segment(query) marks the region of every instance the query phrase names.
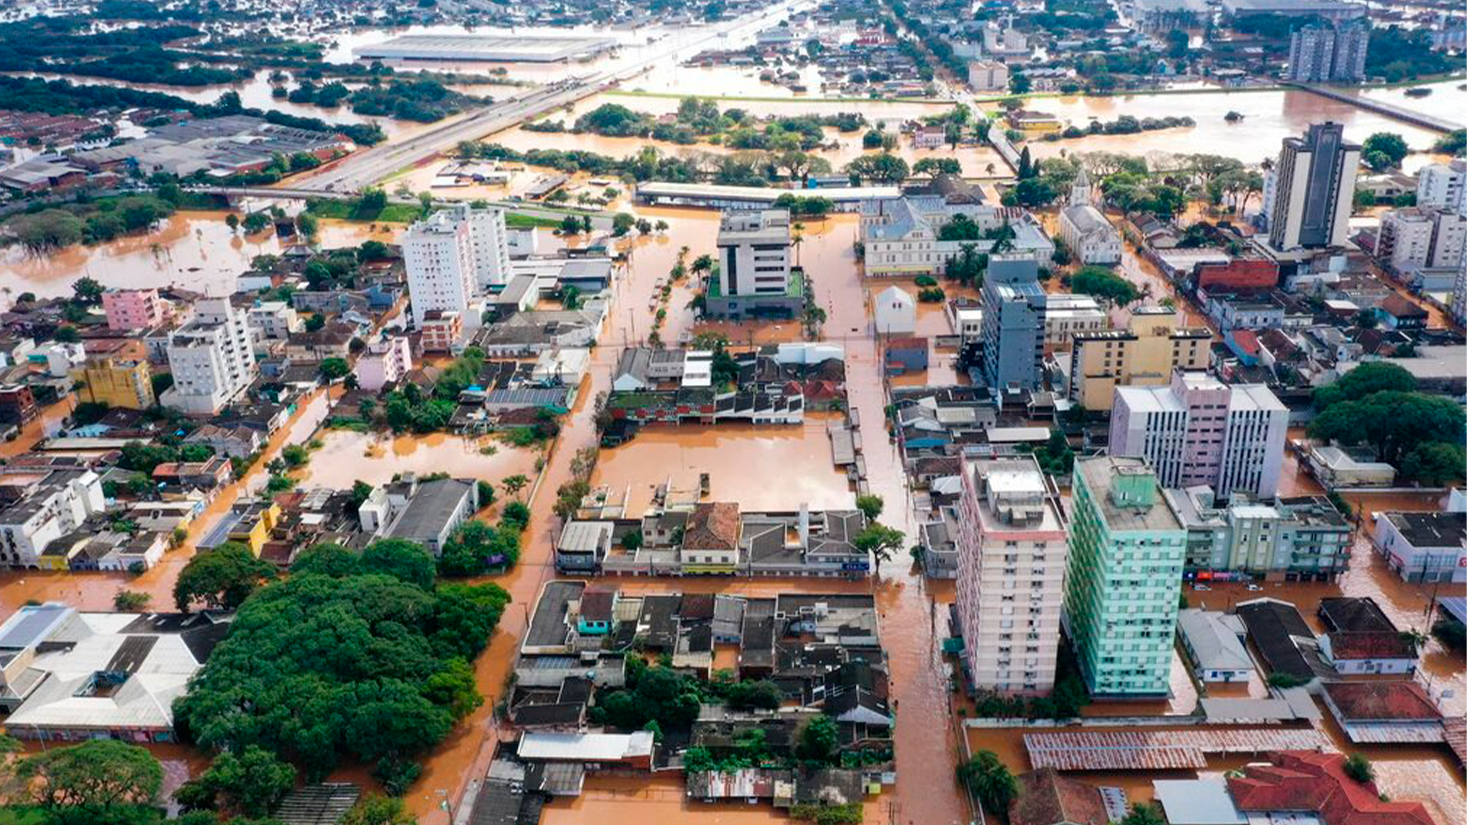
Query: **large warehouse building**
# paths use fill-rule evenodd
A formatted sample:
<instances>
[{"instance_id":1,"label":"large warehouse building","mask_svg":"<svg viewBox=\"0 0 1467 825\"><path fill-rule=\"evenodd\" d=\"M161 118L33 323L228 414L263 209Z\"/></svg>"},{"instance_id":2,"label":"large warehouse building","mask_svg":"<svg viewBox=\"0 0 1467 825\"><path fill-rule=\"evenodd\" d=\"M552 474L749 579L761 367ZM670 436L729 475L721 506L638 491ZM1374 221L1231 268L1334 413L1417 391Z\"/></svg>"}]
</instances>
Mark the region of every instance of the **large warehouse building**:
<instances>
[{"instance_id":1,"label":"large warehouse building","mask_svg":"<svg viewBox=\"0 0 1467 825\"><path fill-rule=\"evenodd\" d=\"M615 39L599 37L549 37L545 38L466 35L405 35L379 44L355 48L357 58L453 61L534 62L546 63L569 60L593 55L614 47Z\"/></svg>"}]
</instances>

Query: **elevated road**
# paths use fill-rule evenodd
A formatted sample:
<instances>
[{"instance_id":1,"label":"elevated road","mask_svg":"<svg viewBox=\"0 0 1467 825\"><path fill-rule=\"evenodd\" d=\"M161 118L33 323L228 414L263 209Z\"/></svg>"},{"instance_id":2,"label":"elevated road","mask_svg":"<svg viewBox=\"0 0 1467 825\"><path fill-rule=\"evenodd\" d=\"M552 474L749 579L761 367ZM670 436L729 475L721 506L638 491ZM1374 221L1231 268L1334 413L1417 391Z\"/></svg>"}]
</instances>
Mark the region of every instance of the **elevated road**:
<instances>
[{"instance_id":1,"label":"elevated road","mask_svg":"<svg viewBox=\"0 0 1467 825\"><path fill-rule=\"evenodd\" d=\"M691 38L672 35L627 65L583 77L570 78L505 99L397 143L386 143L357 152L307 178L291 181L291 188L319 193L355 193L399 170L447 151L463 141L477 139L594 95L638 74L661 61L682 61L717 39L742 35L774 22L791 11L812 4L812 0L788 0L743 17L699 29Z\"/></svg>"},{"instance_id":2,"label":"elevated road","mask_svg":"<svg viewBox=\"0 0 1467 825\"><path fill-rule=\"evenodd\" d=\"M1357 90L1352 88L1354 94L1332 87L1303 83L1286 81L1282 84L1354 106L1369 111L1375 112L1415 126L1443 133L1447 133L1464 128L1464 124L1429 115L1388 102L1361 96Z\"/></svg>"},{"instance_id":3,"label":"elevated road","mask_svg":"<svg viewBox=\"0 0 1467 825\"><path fill-rule=\"evenodd\" d=\"M281 200L326 200L339 201L354 200L358 197L357 193L341 191L322 191L297 186L283 187L215 186L189 186L188 191L202 194L222 196L230 199L251 198ZM489 200L488 205L502 208L509 212L557 221L563 220L566 215L589 216L596 228L611 228L613 215L603 210L582 208L570 204L553 208L538 204L506 200ZM421 202L416 198L402 198L388 196L388 203L417 206ZM444 207L463 202L451 200L434 201L435 206Z\"/></svg>"}]
</instances>

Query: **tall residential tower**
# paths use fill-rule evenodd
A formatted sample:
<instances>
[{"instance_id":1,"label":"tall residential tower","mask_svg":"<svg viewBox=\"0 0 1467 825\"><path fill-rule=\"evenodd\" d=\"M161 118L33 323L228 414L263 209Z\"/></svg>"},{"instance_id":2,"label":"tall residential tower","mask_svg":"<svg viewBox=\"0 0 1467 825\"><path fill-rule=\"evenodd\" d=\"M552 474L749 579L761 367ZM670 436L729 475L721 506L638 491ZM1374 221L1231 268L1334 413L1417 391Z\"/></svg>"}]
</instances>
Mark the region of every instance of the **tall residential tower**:
<instances>
[{"instance_id":1,"label":"tall residential tower","mask_svg":"<svg viewBox=\"0 0 1467 825\"><path fill-rule=\"evenodd\" d=\"M1285 253L1300 249L1312 249L1343 245L1347 237L1361 147L1345 141L1341 123L1328 122L1311 125L1303 138L1286 137L1274 171L1273 201L1270 206L1268 246L1276 252Z\"/></svg>"},{"instance_id":2,"label":"tall residential tower","mask_svg":"<svg viewBox=\"0 0 1467 825\"><path fill-rule=\"evenodd\" d=\"M1168 692L1187 534L1170 505L1159 493L1157 478L1144 459L1104 456L1079 459L1075 463L1063 618L1083 677L1092 694L1107 696L1165 696Z\"/></svg>"},{"instance_id":3,"label":"tall residential tower","mask_svg":"<svg viewBox=\"0 0 1467 825\"><path fill-rule=\"evenodd\" d=\"M1046 694L1054 684L1067 549L1063 513L1047 478L1033 456L966 462L961 471L962 493L957 509L958 576L956 605L965 647L963 658L974 688L1009 693Z\"/></svg>"}]
</instances>

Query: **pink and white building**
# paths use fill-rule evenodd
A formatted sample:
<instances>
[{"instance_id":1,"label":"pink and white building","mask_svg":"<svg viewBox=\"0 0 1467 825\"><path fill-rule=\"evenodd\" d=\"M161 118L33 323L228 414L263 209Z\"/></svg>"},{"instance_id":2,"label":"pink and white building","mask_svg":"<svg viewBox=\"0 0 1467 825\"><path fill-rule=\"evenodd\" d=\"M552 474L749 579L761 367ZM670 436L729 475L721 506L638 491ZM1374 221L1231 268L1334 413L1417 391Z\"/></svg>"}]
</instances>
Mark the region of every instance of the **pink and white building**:
<instances>
[{"instance_id":1,"label":"pink and white building","mask_svg":"<svg viewBox=\"0 0 1467 825\"><path fill-rule=\"evenodd\" d=\"M1223 498L1237 491L1271 499L1277 491L1288 424L1288 410L1265 385L1226 385L1207 373L1175 371L1168 386L1116 386L1109 435L1110 455L1148 458L1162 486L1173 489L1206 484Z\"/></svg>"},{"instance_id":2,"label":"pink and white building","mask_svg":"<svg viewBox=\"0 0 1467 825\"><path fill-rule=\"evenodd\" d=\"M1056 493L1033 456L967 461L961 471L962 492L957 509L957 538L958 568L956 606L964 644L963 661L973 687L978 690L1035 695L1049 693L1054 683L1068 553L1066 526Z\"/></svg>"},{"instance_id":3,"label":"pink and white building","mask_svg":"<svg viewBox=\"0 0 1467 825\"><path fill-rule=\"evenodd\" d=\"M368 350L358 360L355 370L359 386L363 391L374 392L381 390L385 386L397 382L413 368L411 349L408 339L404 337L395 337L380 340L369 345Z\"/></svg>"},{"instance_id":4,"label":"pink and white building","mask_svg":"<svg viewBox=\"0 0 1467 825\"><path fill-rule=\"evenodd\" d=\"M103 307L109 329L115 331L125 331L153 328L168 318L169 310L167 303L161 299L157 289L143 289L129 290L117 289L104 292L102 298Z\"/></svg>"}]
</instances>

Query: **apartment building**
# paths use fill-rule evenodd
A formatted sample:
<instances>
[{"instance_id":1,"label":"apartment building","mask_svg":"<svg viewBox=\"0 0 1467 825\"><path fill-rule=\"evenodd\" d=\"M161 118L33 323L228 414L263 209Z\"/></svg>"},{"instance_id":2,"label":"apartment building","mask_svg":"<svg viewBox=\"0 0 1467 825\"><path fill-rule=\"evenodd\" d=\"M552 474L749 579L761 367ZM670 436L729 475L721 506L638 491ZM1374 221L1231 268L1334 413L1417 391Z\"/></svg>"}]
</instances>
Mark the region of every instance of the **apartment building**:
<instances>
[{"instance_id":1,"label":"apartment building","mask_svg":"<svg viewBox=\"0 0 1467 825\"><path fill-rule=\"evenodd\" d=\"M1075 465L1064 603L1064 623L1088 688L1093 695L1131 697L1166 696L1168 692L1187 534L1165 498L1158 493L1158 480L1145 459L1112 456L1077 459Z\"/></svg>"},{"instance_id":2,"label":"apartment building","mask_svg":"<svg viewBox=\"0 0 1467 825\"><path fill-rule=\"evenodd\" d=\"M77 529L91 516L103 513L106 508L100 477L92 470L54 469L13 467L0 474L0 567L40 569L41 555L52 542Z\"/></svg>"},{"instance_id":3,"label":"apartment building","mask_svg":"<svg viewBox=\"0 0 1467 825\"><path fill-rule=\"evenodd\" d=\"M1187 532L1186 573L1205 579L1220 573L1243 573L1273 581L1331 581L1348 568L1352 526L1326 497L1312 496L1255 501L1242 496L1225 506L1218 506L1210 488L1164 489L1163 493Z\"/></svg>"},{"instance_id":4,"label":"apartment building","mask_svg":"<svg viewBox=\"0 0 1467 825\"><path fill-rule=\"evenodd\" d=\"M1350 83L1363 81L1365 74L1365 63L1369 40L1370 24L1364 20L1354 20L1335 24L1323 23L1304 26L1293 31L1290 38L1289 66L1284 76L1288 80L1307 83Z\"/></svg>"},{"instance_id":5,"label":"apartment building","mask_svg":"<svg viewBox=\"0 0 1467 825\"><path fill-rule=\"evenodd\" d=\"M155 327L167 319L169 307L161 298L157 289L112 289L103 293L102 302L109 329L115 331L128 331Z\"/></svg>"},{"instance_id":6,"label":"apartment building","mask_svg":"<svg viewBox=\"0 0 1467 825\"><path fill-rule=\"evenodd\" d=\"M1112 410L1116 386L1146 386L1167 384L1176 370L1203 370L1209 364L1211 333L1207 328L1178 328L1179 314L1174 310L1157 306L1138 308L1132 311L1126 329L1079 331L1072 334L1073 353L1067 390L1068 399L1092 411Z\"/></svg>"},{"instance_id":7,"label":"apartment building","mask_svg":"<svg viewBox=\"0 0 1467 825\"><path fill-rule=\"evenodd\" d=\"M1060 628L1067 549L1064 517L1053 488L1033 456L1020 457L966 462L961 471L962 491L956 510L958 568L956 605L964 643L963 661L971 684L976 690L1045 695L1053 688Z\"/></svg>"},{"instance_id":8,"label":"apartment building","mask_svg":"<svg viewBox=\"0 0 1467 825\"><path fill-rule=\"evenodd\" d=\"M1009 72L1007 67L1004 63L994 60L975 60L968 63L968 82L975 92L1007 92L1009 85Z\"/></svg>"},{"instance_id":9,"label":"apartment building","mask_svg":"<svg viewBox=\"0 0 1467 825\"><path fill-rule=\"evenodd\" d=\"M392 337L378 340L368 345L367 351L359 357L355 369L360 389L369 392L377 392L387 385L396 383L413 368L411 349L408 339L404 337Z\"/></svg>"},{"instance_id":10,"label":"apartment building","mask_svg":"<svg viewBox=\"0 0 1467 825\"><path fill-rule=\"evenodd\" d=\"M1109 323L1108 316L1095 299L1086 295L1057 293L1046 294L1044 318L1044 344L1052 350L1069 349L1075 334L1105 330Z\"/></svg>"},{"instance_id":11,"label":"apartment building","mask_svg":"<svg viewBox=\"0 0 1467 825\"><path fill-rule=\"evenodd\" d=\"M1464 262L1464 248L1467 244L1467 215L1443 209L1425 209L1417 207L1390 210L1382 215L1375 252L1377 259L1398 273L1413 273L1421 269L1456 268Z\"/></svg>"},{"instance_id":12,"label":"apartment building","mask_svg":"<svg viewBox=\"0 0 1467 825\"><path fill-rule=\"evenodd\" d=\"M991 257L982 289L983 370L987 385L994 388L1017 387L1021 389L1034 389L1040 384L1044 354L1046 296L1038 280L1038 264L1031 258L1021 255L999 255Z\"/></svg>"},{"instance_id":13,"label":"apartment building","mask_svg":"<svg viewBox=\"0 0 1467 825\"><path fill-rule=\"evenodd\" d=\"M422 333L420 341L421 350L425 353L452 353L464 335L465 325L463 313L444 310L431 310L425 314L419 326Z\"/></svg>"},{"instance_id":14,"label":"apartment building","mask_svg":"<svg viewBox=\"0 0 1467 825\"><path fill-rule=\"evenodd\" d=\"M1342 123L1326 122L1310 125L1304 136L1286 138L1274 169L1273 198L1269 212L1269 234L1267 246L1276 253L1288 253L1296 250L1342 246L1347 238L1361 147L1344 139Z\"/></svg>"},{"instance_id":15,"label":"apartment building","mask_svg":"<svg viewBox=\"0 0 1467 825\"><path fill-rule=\"evenodd\" d=\"M192 415L212 415L238 397L254 380L257 370L246 316L234 309L227 298L208 298L196 302L194 319L170 334L166 349L173 385L162 394L161 403Z\"/></svg>"},{"instance_id":16,"label":"apartment building","mask_svg":"<svg viewBox=\"0 0 1467 825\"><path fill-rule=\"evenodd\" d=\"M274 340L285 340L293 333L301 331L304 325L295 309L287 301L258 301L246 312L249 325L259 338Z\"/></svg>"},{"instance_id":17,"label":"apartment building","mask_svg":"<svg viewBox=\"0 0 1467 825\"><path fill-rule=\"evenodd\" d=\"M1289 411L1265 385L1226 385L1206 373L1178 371L1173 374L1169 385L1156 387L1116 387L1109 433L1109 451L1114 455L1146 458L1165 487L1211 486L1222 498L1240 492L1268 499L1277 492Z\"/></svg>"},{"instance_id":18,"label":"apartment building","mask_svg":"<svg viewBox=\"0 0 1467 825\"><path fill-rule=\"evenodd\" d=\"M1457 158L1447 164L1435 163L1423 167L1419 173L1416 191L1416 206L1422 208L1446 209L1460 214L1467 213L1467 159Z\"/></svg>"},{"instance_id":19,"label":"apartment building","mask_svg":"<svg viewBox=\"0 0 1467 825\"><path fill-rule=\"evenodd\" d=\"M427 218L414 223L404 235L402 247L415 326L420 326L427 312L434 310L456 312L476 320L465 325L470 329L479 327L477 319L482 310L469 311L472 303L492 287L503 286L510 276L508 240L503 210L492 208L476 209L465 204L436 212Z\"/></svg>"},{"instance_id":20,"label":"apartment building","mask_svg":"<svg viewBox=\"0 0 1467 825\"><path fill-rule=\"evenodd\" d=\"M143 410L153 406L156 400L152 384L152 370L147 361L109 358L91 358L81 368L72 372L70 377L80 385L76 391L79 401L138 410Z\"/></svg>"}]
</instances>

